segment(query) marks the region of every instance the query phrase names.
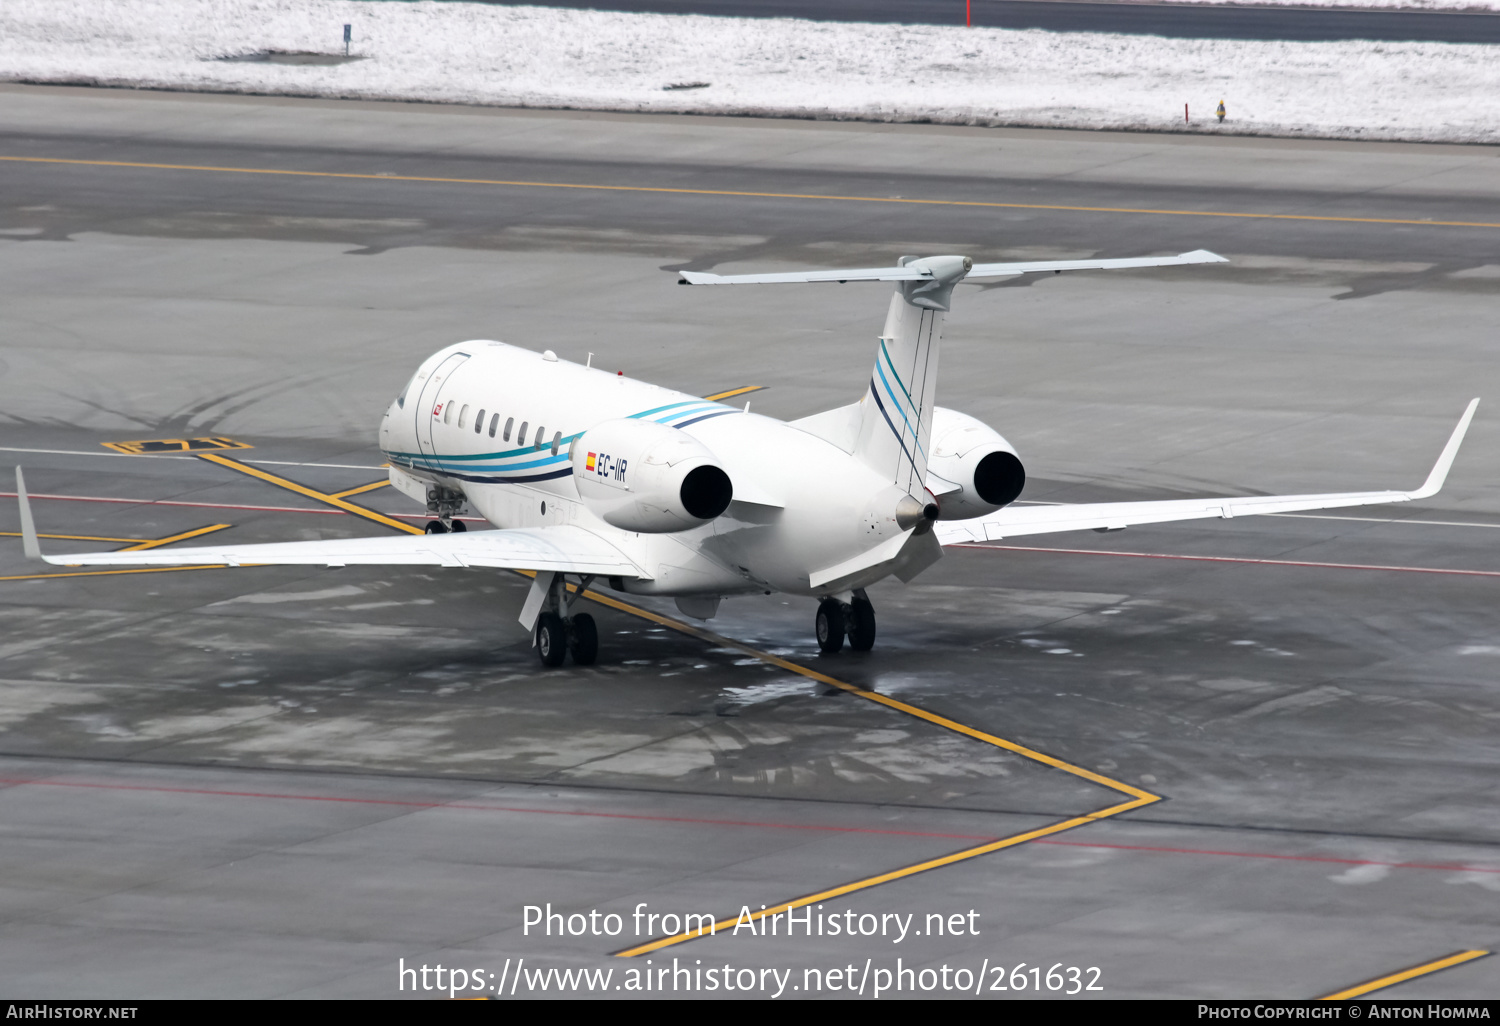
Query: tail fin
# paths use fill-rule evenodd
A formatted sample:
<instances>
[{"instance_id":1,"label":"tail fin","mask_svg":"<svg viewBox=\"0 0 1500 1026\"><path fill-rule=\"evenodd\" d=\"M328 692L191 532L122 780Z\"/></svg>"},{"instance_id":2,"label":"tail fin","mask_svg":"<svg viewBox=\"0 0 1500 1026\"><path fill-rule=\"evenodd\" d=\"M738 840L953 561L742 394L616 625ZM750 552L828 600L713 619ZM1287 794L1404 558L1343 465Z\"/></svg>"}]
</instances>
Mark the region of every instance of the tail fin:
<instances>
[{"instance_id":1,"label":"tail fin","mask_svg":"<svg viewBox=\"0 0 1500 1026\"><path fill-rule=\"evenodd\" d=\"M854 455L910 495L924 502L925 486L942 330L953 286L965 276L972 263L967 257L949 256L920 259L903 256L898 266L920 268L932 275L919 280L899 281L891 301L866 394L860 402L860 419Z\"/></svg>"}]
</instances>

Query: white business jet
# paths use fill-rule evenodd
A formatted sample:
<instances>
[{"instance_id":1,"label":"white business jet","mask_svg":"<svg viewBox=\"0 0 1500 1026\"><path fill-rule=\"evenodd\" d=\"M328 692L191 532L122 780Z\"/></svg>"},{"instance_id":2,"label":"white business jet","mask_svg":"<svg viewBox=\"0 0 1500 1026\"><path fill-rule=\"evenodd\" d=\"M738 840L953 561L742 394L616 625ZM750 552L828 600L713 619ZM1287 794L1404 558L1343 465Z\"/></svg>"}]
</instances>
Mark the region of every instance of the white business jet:
<instances>
[{"instance_id":1,"label":"white business jet","mask_svg":"<svg viewBox=\"0 0 1500 1026\"><path fill-rule=\"evenodd\" d=\"M781 592L819 599L814 627L822 652L871 649L876 635L875 613L864 589L891 575L907 583L942 556L944 545L1066 531L1410 501L1440 490L1479 400L1470 403L1424 484L1415 490L1016 507L1026 475L1014 448L989 425L935 403L941 331L954 286L964 280L1049 272L1222 262L1224 258L1203 250L1167 257L976 265L963 255L900 259L896 267L730 276L682 271L682 285L896 281L865 393L858 402L790 423L563 360L489 340L455 344L428 357L386 412L378 433L393 485L433 514L425 535L41 556L20 468L17 480L26 555L62 565L217 564L429 565L535 571L520 617L545 665L594 662L599 645L594 620L577 609L578 598L597 579L626 594L672 596L683 614L709 620L725 595ZM470 532L454 515L470 506L498 529Z\"/></svg>"}]
</instances>

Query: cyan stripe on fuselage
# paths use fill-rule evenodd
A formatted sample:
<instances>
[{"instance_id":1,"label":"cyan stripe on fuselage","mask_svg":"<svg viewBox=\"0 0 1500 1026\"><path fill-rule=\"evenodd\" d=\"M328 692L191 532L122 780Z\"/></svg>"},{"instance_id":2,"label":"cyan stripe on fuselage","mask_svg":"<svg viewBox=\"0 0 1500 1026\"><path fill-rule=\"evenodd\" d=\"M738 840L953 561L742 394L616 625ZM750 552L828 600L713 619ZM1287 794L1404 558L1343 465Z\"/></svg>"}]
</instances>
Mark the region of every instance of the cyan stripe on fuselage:
<instances>
[{"instance_id":1,"label":"cyan stripe on fuselage","mask_svg":"<svg viewBox=\"0 0 1500 1026\"><path fill-rule=\"evenodd\" d=\"M482 465L482 461L506 460L531 455L538 451L533 445L501 452L453 455L389 452L384 453L391 461L410 466L419 462L427 468L456 479L484 483L528 483L566 477L573 473L571 464L549 472L524 474L516 472L536 470L569 461L570 456L566 449L584 432L577 432L560 438L557 453L531 462L500 465ZM738 411L718 403L702 400L690 400L657 407L629 415L627 419L645 419L679 428ZM679 420L676 425L669 422Z\"/></svg>"}]
</instances>

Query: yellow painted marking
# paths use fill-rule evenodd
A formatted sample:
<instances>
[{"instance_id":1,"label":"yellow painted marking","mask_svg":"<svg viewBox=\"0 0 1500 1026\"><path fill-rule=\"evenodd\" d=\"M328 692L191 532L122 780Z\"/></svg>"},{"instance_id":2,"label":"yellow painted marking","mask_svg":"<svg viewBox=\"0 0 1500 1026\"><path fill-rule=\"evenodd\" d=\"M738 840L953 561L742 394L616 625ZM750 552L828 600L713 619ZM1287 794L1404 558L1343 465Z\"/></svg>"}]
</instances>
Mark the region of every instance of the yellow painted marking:
<instances>
[{"instance_id":1,"label":"yellow painted marking","mask_svg":"<svg viewBox=\"0 0 1500 1026\"><path fill-rule=\"evenodd\" d=\"M150 550L165 545L215 532L230 527L230 524L216 524L194 529L164 538L144 541L126 547L117 551L125 552Z\"/></svg>"},{"instance_id":2,"label":"yellow painted marking","mask_svg":"<svg viewBox=\"0 0 1500 1026\"><path fill-rule=\"evenodd\" d=\"M134 544L143 541L143 539L94 536L85 536L39 533L38 538L43 539L70 540L128 544ZM21 532L0 532L0 536L7 537L22 537Z\"/></svg>"},{"instance_id":3,"label":"yellow painted marking","mask_svg":"<svg viewBox=\"0 0 1500 1026\"><path fill-rule=\"evenodd\" d=\"M224 564L154 567L93 571L77 571L5 576L0 576L0 581L34 580L38 579L148 573L171 572L193 570L222 569L229 568ZM242 566L249 566L253 564L242 564Z\"/></svg>"},{"instance_id":4,"label":"yellow painted marking","mask_svg":"<svg viewBox=\"0 0 1500 1026\"><path fill-rule=\"evenodd\" d=\"M383 515L363 507L346 501L342 498L319 491L231 458L214 453L199 452L195 454L200 458L259 479L402 532L413 534L423 534L424 530Z\"/></svg>"},{"instance_id":5,"label":"yellow painted marking","mask_svg":"<svg viewBox=\"0 0 1500 1026\"><path fill-rule=\"evenodd\" d=\"M718 401L754 392L765 389L768 386L751 385L753 386L746 386L705 396L704 399L710 401Z\"/></svg>"},{"instance_id":6,"label":"yellow painted marking","mask_svg":"<svg viewBox=\"0 0 1500 1026\"><path fill-rule=\"evenodd\" d=\"M842 195L834 195L575 183L314 171L15 156L0 156L0 161L286 176L493 186L778 199L1000 209L1019 209L1180 216L1453 227L1500 228L1500 222L1443 221L1424 219L1378 218L1341 216L1093 206Z\"/></svg>"},{"instance_id":7,"label":"yellow painted marking","mask_svg":"<svg viewBox=\"0 0 1500 1026\"><path fill-rule=\"evenodd\" d=\"M762 661L939 726L1004 749L1129 796L1129 801L876 875L841 884L751 913L752 921L978 857L1093 823L1163 800L1159 796L912 705L860 687L707 630L591 590L583 594L587 599L718 646L733 648ZM614 953L619 957L632 957L700 938L696 931L656 939ZM714 930L732 928L738 919L730 917L715 923ZM576 594L578 588L570 584L567 589ZM535 577L533 572L521 571L526 576Z\"/></svg>"},{"instance_id":8,"label":"yellow painted marking","mask_svg":"<svg viewBox=\"0 0 1500 1026\"><path fill-rule=\"evenodd\" d=\"M380 488L389 486L390 482L388 478L385 480L377 481L336 493L332 493L332 497L340 499L376 490Z\"/></svg>"},{"instance_id":9,"label":"yellow painted marking","mask_svg":"<svg viewBox=\"0 0 1500 1026\"><path fill-rule=\"evenodd\" d=\"M254 446L228 438L217 436L206 436L184 439L162 439L100 443L105 447L127 455L144 455L164 453L176 454L209 450L227 450L250 449Z\"/></svg>"},{"instance_id":10,"label":"yellow painted marking","mask_svg":"<svg viewBox=\"0 0 1500 1026\"><path fill-rule=\"evenodd\" d=\"M1092 823L1161 799L1157 796L1150 796L1147 801L1136 800L959 851L881 874L843 884L751 913L748 918L754 921L879 885L988 854ZM700 934L695 931L662 938L614 953L620 957L633 957L698 938ZM732 929L740 920L736 917L729 917L714 923L714 932Z\"/></svg>"},{"instance_id":11,"label":"yellow painted marking","mask_svg":"<svg viewBox=\"0 0 1500 1026\"><path fill-rule=\"evenodd\" d=\"M1468 950L1459 952L1391 974L1377 978L1325 996L1320 1000L1347 1000L1415 978L1433 973L1489 955L1492 952L1485 950Z\"/></svg>"},{"instance_id":12,"label":"yellow painted marking","mask_svg":"<svg viewBox=\"0 0 1500 1026\"><path fill-rule=\"evenodd\" d=\"M118 538L48 534L38 534L39 538L66 540L127 543L126 547L116 551L136 551L149 549L228 528L230 524L214 524L158 539ZM0 577L0 581L33 580L60 577L98 576L118 574L225 568L223 564L141 568L95 571L69 571L7 576ZM0 532L0 536L21 537L20 532Z\"/></svg>"},{"instance_id":13,"label":"yellow painted marking","mask_svg":"<svg viewBox=\"0 0 1500 1026\"><path fill-rule=\"evenodd\" d=\"M1096 811L872 876L852 881L750 914L752 921L974 858L1099 821L1162 800L1157 795L879 693L864 689L718 634L591 590L583 596L597 603L658 624L721 647L733 648L767 663L936 725L965 735L1128 795L1131 800ZM216 453L197 453L199 457L406 532L421 535L422 530L343 501L342 496L323 493ZM616 953L627 958L696 939L701 935L689 932L654 940ZM83 572L5 577L0 580L20 580L44 577L81 576L219 568L205 566ZM715 923L715 930L733 927L737 920L732 918ZM354 491L369 490L387 482L377 482ZM578 586L567 584L568 591L578 594ZM535 571L518 571L524 576L535 577Z\"/></svg>"}]
</instances>

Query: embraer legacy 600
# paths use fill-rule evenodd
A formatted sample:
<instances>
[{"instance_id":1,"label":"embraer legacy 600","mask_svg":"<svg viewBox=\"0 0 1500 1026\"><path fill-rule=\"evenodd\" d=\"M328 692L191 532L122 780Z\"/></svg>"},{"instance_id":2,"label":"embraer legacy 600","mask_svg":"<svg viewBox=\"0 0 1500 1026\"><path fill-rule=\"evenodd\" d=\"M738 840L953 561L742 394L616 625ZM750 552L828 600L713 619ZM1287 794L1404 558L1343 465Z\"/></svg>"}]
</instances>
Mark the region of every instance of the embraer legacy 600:
<instances>
[{"instance_id":1,"label":"embraer legacy 600","mask_svg":"<svg viewBox=\"0 0 1500 1026\"><path fill-rule=\"evenodd\" d=\"M683 614L708 620L726 595L781 592L818 599L815 632L823 652L871 649L877 626L866 588L891 574L907 582L942 557L943 545L1067 531L1407 501L1429 497L1440 489L1479 400L1471 402L1423 486L1416 490L1014 507L1026 475L1013 446L977 419L935 404L941 330L955 284L968 279L1101 268L1136 268L1224 261L1204 250L1170 257L976 265L962 255L902 259L889 268L730 276L682 271L682 284L709 285L871 280L896 282L865 393L858 402L789 423L577 364L492 341L462 342L430 356L387 410L378 433L393 485L433 514L425 535L41 556L20 470L17 478L26 553L54 564L380 564L499 568L536 572L519 616L545 665L593 662L599 645L594 620L577 609L578 597L597 579L626 594L673 596ZM469 532L456 516L468 504L498 529Z\"/></svg>"}]
</instances>

